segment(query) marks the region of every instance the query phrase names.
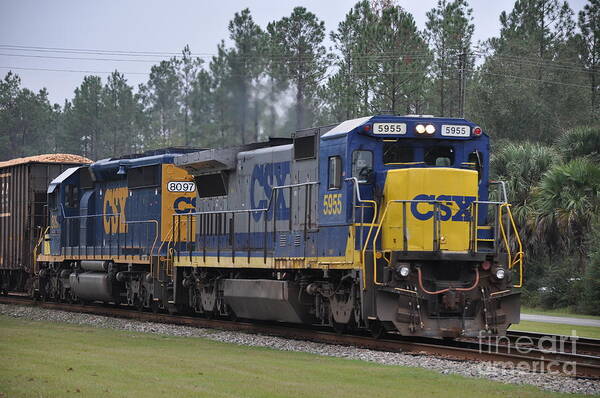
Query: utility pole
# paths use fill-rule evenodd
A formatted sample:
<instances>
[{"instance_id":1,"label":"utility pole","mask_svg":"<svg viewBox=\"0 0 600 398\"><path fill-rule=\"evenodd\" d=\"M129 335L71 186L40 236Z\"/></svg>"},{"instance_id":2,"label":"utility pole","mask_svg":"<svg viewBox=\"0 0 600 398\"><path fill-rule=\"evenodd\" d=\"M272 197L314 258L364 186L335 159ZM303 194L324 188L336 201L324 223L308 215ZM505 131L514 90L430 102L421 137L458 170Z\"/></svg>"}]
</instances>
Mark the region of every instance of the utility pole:
<instances>
[{"instance_id":1,"label":"utility pole","mask_svg":"<svg viewBox=\"0 0 600 398\"><path fill-rule=\"evenodd\" d=\"M466 99L466 68L467 54L466 49L464 49L459 56L459 114L461 118L465 117L464 111Z\"/></svg>"}]
</instances>

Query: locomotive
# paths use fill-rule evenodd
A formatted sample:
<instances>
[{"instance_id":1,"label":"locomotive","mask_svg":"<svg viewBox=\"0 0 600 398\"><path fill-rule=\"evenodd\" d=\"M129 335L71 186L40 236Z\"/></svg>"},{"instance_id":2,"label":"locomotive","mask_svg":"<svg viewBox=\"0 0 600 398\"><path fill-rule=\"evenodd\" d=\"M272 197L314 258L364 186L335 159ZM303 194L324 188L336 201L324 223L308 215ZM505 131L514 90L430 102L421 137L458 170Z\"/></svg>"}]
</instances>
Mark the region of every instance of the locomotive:
<instances>
[{"instance_id":1,"label":"locomotive","mask_svg":"<svg viewBox=\"0 0 600 398\"><path fill-rule=\"evenodd\" d=\"M266 142L219 149L170 149L165 151L102 161L69 169L53 180L48 189L49 225L39 245L32 293L43 298L124 303L151 310L321 325L338 331L364 329L378 336L387 331L403 335L451 338L505 333L510 324L518 323L523 267L523 251L502 183L489 181L489 138L478 125L467 120L415 115L400 116L376 115L294 132L290 138L273 138Z\"/></svg>"}]
</instances>

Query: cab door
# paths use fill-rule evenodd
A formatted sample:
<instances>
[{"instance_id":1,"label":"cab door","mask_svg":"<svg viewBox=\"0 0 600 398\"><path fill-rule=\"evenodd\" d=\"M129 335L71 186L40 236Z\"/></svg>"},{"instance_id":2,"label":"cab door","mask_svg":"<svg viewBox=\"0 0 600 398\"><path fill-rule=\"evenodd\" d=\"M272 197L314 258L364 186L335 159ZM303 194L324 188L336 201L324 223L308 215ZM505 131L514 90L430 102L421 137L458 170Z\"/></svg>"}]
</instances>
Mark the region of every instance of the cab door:
<instances>
[{"instance_id":1,"label":"cab door","mask_svg":"<svg viewBox=\"0 0 600 398\"><path fill-rule=\"evenodd\" d=\"M350 184L346 179L348 175L347 170L347 160L345 146L346 141L345 137L322 140L319 155L319 190L318 203L319 223L319 256L328 258L324 261L343 261L338 258L345 256L349 237L348 232L348 213L351 209L351 198L347 193L347 188Z\"/></svg>"}]
</instances>

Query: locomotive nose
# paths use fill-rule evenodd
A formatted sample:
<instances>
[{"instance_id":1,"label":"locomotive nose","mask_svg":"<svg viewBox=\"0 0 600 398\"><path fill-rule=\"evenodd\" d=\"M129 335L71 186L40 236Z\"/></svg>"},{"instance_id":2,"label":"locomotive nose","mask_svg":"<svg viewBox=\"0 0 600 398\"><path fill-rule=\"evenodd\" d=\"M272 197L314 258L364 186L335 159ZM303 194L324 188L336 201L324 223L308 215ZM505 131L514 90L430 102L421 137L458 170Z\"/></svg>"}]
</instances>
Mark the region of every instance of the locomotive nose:
<instances>
[{"instance_id":1,"label":"locomotive nose","mask_svg":"<svg viewBox=\"0 0 600 398\"><path fill-rule=\"evenodd\" d=\"M392 170L388 171L384 190L385 206L382 216L382 246L385 250L396 251L400 250L405 251L469 251L470 224L473 216L473 203L477 201L478 183L477 171L440 167L438 168L413 168Z\"/></svg>"}]
</instances>

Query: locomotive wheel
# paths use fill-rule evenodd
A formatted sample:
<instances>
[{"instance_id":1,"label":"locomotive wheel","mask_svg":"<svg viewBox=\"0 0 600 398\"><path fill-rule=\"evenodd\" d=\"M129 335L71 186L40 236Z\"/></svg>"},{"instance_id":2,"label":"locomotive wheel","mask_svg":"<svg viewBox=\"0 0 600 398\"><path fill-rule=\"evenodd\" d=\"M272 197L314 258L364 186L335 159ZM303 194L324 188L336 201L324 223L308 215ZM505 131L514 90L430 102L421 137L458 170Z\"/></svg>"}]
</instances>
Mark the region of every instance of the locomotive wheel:
<instances>
[{"instance_id":1,"label":"locomotive wheel","mask_svg":"<svg viewBox=\"0 0 600 398\"><path fill-rule=\"evenodd\" d=\"M234 322L236 322L238 321L238 317L233 310L230 307L228 308L229 312L229 319Z\"/></svg>"},{"instance_id":2,"label":"locomotive wheel","mask_svg":"<svg viewBox=\"0 0 600 398\"><path fill-rule=\"evenodd\" d=\"M143 299L142 299L138 296L137 296L134 302L134 307L140 312L142 312L144 308L144 304Z\"/></svg>"},{"instance_id":3,"label":"locomotive wheel","mask_svg":"<svg viewBox=\"0 0 600 398\"><path fill-rule=\"evenodd\" d=\"M158 313L160 309L159 304L159 302L154 300L155 299L151 298L151 302L150 307L152 312L156 314L157 313Z\"/></svg>"},{"instance_id":4,"label":"locomotive wheel","mask_svg":"<svg viewBox=\"0 0 600 398\"><path fill-rule=\"evenodd\" d=\"M345 333L347 330L348 324L339 323L334 321L332 321L332 325L336 334L340 335Z\"/></svg>"},{"instance_id":5,"label":"locomotive wheel","mask_svg":"<svg viewBox=\"0 0 600 398\"><path fill-rule=\"evenodd\" d=\"M380 321L372 321L374 322L370 322L369 327L372 337L376 339L380 339L384 337L386 333L386 331Z\"/></svg>"}]
</instances>

